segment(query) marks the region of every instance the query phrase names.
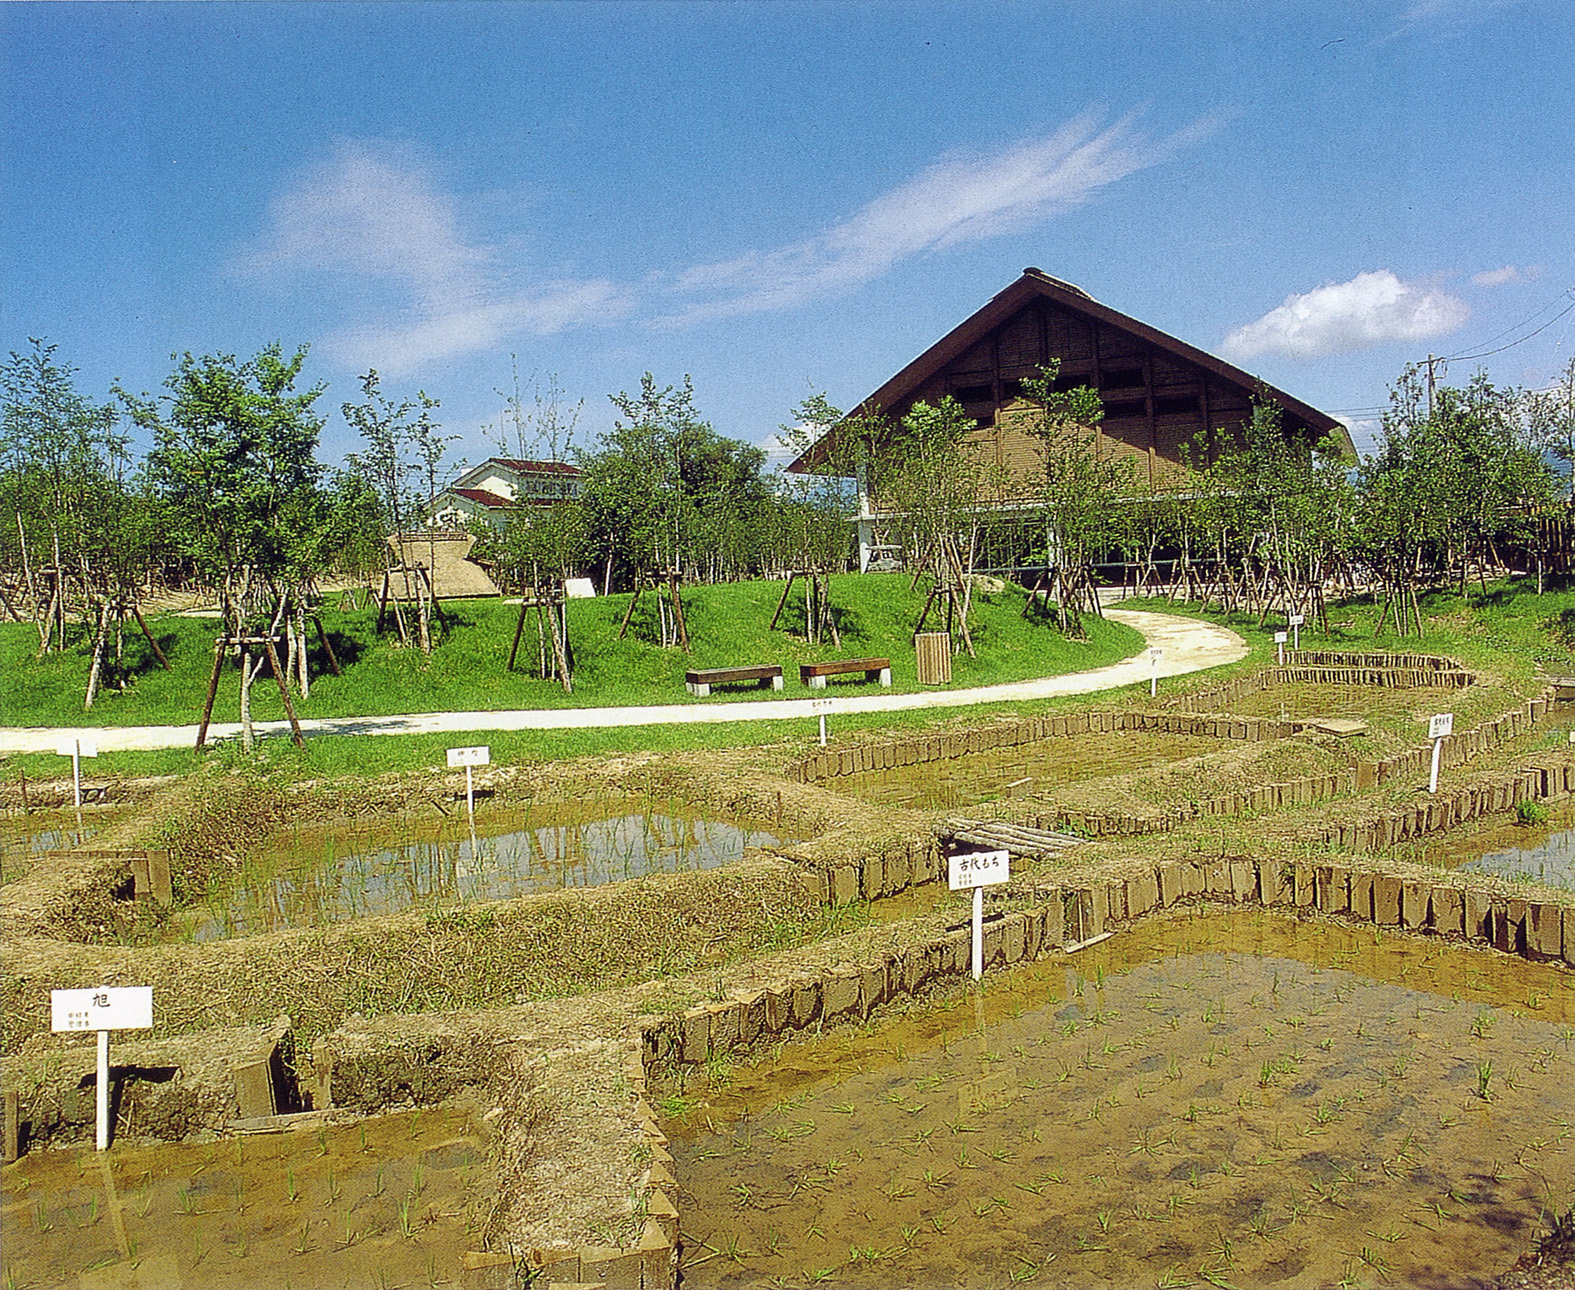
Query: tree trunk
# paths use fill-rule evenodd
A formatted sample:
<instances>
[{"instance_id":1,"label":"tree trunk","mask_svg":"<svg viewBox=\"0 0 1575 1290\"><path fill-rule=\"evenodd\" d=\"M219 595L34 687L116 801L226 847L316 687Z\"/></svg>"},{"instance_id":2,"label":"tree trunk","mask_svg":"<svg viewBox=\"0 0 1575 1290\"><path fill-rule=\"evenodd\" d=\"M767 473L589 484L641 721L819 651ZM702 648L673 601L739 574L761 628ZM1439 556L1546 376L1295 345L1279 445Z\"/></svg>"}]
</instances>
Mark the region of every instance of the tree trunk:
<instances>
[{"instance_id":1,"label":"tree trunk","mask_svg":"<svg viewBox=\"0 0 1575 1290\"><path fill-rule=\"evenodd\" d=\"M250 692L251 680L254 674L251 664L251 652L249 646L242 645L241 650L241 666L239 712L242 729L242 746L245 753L250 754L254 747L254 739L250 707Z\"/></svg>"},{"instance_id":2,"label":"tree trunk","mask_svg":"<svg viewBox=\"0 0 1575 1290\"><path fill-rule=\"evenodd\" d=\"M107 603L101 608L95 633L90 671L87 683L84 704L84 711L91 709L99 683L101 673L103 657L108 631L109 607Z\"/></svg>"},{"instance_id":3,"label":"tree trunk","mask_svg":"<svg viewBox=\"0 0 1575 1290\"><path fill-rule=\"evenodd\" d=\"M302 599L298 597L296 603L297 640L299 653L298 665L302 701L309 699L310 690L309 653L305 609Z\"/></svg>"}]
</instances>

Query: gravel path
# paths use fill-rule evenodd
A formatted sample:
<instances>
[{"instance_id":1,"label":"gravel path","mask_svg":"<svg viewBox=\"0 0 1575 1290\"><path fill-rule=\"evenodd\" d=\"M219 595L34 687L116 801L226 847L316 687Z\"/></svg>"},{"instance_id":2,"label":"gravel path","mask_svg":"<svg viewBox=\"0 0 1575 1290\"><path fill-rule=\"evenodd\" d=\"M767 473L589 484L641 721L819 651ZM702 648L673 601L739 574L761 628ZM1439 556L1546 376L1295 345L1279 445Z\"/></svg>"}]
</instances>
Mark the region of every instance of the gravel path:
<instances>
[{"instance_id":1,"label":"gravel path","mask_svg":"<svg viewBox=\"0 0 1575 1290\"><path fill-rule=\"evenodd\" d=\"M1151 675L1150 649L1164 651L1156 669L1160 678L1196 672L1239 660L1249 652L1244 639L1229 629L1178 616L1113 607L1105 615L1143 633L1147 648L1122 662L1082 672L992 686L902 694L878 693L751 702L711 703L699 700L669 705L564 709L523 709L301 720L304 735L385 735L502 730L609 727L687 723L811 719L820 713L856 713L964 706L1001 701L1031 700L1095 692L1145 682ZM0 728L0 753L51 752L75 737L95 746L99 752L189 747L195 744L197 724L175 726ZM210 724L210 740L238 737L241 725L231 722ZM287 721L254 723L258 737L289 734Z\"/></svg>"}]
</instances>

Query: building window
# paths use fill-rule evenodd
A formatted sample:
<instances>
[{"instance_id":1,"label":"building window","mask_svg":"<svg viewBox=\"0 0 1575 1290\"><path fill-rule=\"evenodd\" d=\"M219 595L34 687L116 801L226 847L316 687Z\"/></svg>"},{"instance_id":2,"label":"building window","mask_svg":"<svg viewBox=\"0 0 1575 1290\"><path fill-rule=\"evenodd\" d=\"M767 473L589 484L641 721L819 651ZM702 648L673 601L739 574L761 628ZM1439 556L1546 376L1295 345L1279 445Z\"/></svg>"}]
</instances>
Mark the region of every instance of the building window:
<instances>
[{"instance_id":1,"label":"building window","mask_svg":"<svg viewBox=\"0 0 1575 1290\"><path fill-rule=\"evenodd\" d=\"M1161 398L1155 399L1155 412L1157 416L1196 414L1199 410L1199 398L1195 395Z\"/></svg>"},{"instance_id":2,"label":"building window","mask_svg":"<svg viewBox=\"0 0 1575 1290\"><path fill-rule=\"evenodd\" d=\"M1139 369L1121 369L1102 372L1100 379L1101 389L1127 389L1142 388L1145 383L1143 370Z\"/></svg>"},{"instance_id":3,"label":"building window","mask_svg":"<svg viewBox=\"0 0 1575 1290\"><path fill-rule=\"evenodd\" d=\"M1145 417L1146 412L1146 401L1140 400L1106 401L1104 404L1105 414L1108 419L1135 418Z\"/></svg>"}]
</instances>

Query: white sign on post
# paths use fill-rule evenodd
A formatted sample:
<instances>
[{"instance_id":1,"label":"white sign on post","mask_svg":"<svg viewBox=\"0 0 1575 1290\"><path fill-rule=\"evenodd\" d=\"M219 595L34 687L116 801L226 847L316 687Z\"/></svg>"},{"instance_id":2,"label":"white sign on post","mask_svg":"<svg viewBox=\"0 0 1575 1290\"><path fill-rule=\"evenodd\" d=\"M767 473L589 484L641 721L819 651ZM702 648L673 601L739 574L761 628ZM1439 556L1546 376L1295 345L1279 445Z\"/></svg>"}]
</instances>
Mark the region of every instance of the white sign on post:
<instances>
[{"instance_id":1,"label":"white sign on post","mask_svg":"<svg viewBox=\"0 0 1575 1290\"><path fill-rule=\"evenodd\" d=\"M1283 666L1284 662L1284 646L1288 639L1289 635L1288 631L1278 631L1274 633L1274 638L1277 648L1277 661L1279 665Z\"/></svg>"},{"instance_id":2,"label":"white sign on post","mask_svg":"<svg viewBox=\"0 0 1575 1290\"><path fill-rule=\"evenodd\" d=\"M1009 852L1005 850L968 853L951 856L948 863L949 886L952 891L973 888L972 929L972 974L975 981L982 979L983 953L982 916L983 886L1003 883L1009 880Z\"/></svg>"},{"instance_id":3,"label":"white sign on post","mask_svg":"<svg viewBox=\"0 0 1575 1290\"><path fill-rule=\"evenodd\" d=\"M1151 664L1151 697L1157 696L1157 684L1158 666L1164 654L1163 649L1155 647L1148 650Z\"/></svg>"},{"instance_id":4,"label":"white sign on post","mask_svg":"<svg viewBox=\"0 0 1575 1290\"><path fill-rule=\"evenodd\" d=\"M1288 615L1288 624L1293 631L1293 649L1299 650L1299 628L1305 621L1305 616L1301 613Z\"/></svg>"},{"instance_id":5,"label":"white sign on post","mask_svg":"<svg viewBox=\"0 0 1575 1290\"><path fill-rule=\"evenodd\" d=\"M84 757L96 758L98 754L96 744L91 740L73 739L58 744L56 750L57 755L71 757L73 767L74 805L79 811L81 806L81 792L80 759Z\"/></svg>"},{"instance_id":6,"label":"white sign on post","mask_svg":"<svg viewBox=\"0 0 1575 1290\"><path fill-rule=\"evenodd\" d=\"M1431 715L1429 722L1429 736L1433 743L1429 792L1436 794L1443 740L1452 735L1453 713Z\"/></svg>"},{"instance_id":7,"label":"white sign on post","mask_svg":"<svg viewBox=\"0 0 1575 1290\"><path fill-rule=\"evenodd\" d=\"M827 714L833 710L834 699L829 698L820 698L811 700L812 711L817 712L819 719L819 738L820 746L825 747L827 743Z\"/></svg>"},{"instance_id":8,"label":"white sign on post","mask_svg":"<svg viewBox=\"0 0 1575 1290\"><path fill-rule=\"evenodd\" d=\"M466 770L467 792L467 809L472 834L474 829L473 767L490 765L490 746L471 746L447 749L447 763L449 768L456 768L462 765Z\"/></svg>"},{"instance_id":9,"label":"white sign on post","mask_svg":"<svg viewBox=\"0 0 1575 1290\"><path fill-rule=\"evenodd\" d=\"M97 1092L96 1147L98 1151L107 1151L109 1140L109 1077L108 1044L110 1030L152 1028L152 987L96 987L98 988L51 990L51 1029L56 1032L97 1032Z\"/></svg>"}]
</instances>

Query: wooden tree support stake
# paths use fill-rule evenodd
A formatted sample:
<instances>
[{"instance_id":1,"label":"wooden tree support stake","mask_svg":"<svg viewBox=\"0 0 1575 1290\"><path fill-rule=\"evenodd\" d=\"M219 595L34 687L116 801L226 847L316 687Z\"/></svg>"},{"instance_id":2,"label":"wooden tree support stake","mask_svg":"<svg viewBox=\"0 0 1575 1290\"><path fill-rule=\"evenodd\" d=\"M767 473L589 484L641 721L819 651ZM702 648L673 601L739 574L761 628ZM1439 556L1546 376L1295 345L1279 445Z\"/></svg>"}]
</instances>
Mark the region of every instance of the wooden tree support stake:
<instances>
[{"instance_id":1,"label":"wooden tree support stake","mask_svg":"<svg viewBox=\"0 0 1575 1290\"><path fill-rule=\"evenodd\" d=\"M272 638L264 638L264 643L267 657L280 691L284 706L291 726L293 740L298 748L304 749L304 738L290 698Z\"/></svg>"},{"instance_id":2,"label":"wooden tree support stake","mask_svg":"<svg viewBox=\"0 0 1575 1290\"><path fill-rule=\"evenodd\" d=\"M198 734L196 739L195 750L200 752L204 746L222 670L225 652L229 646L229 638L221 638L215 642L214 653L214 663L208 687Z\"/></svg>"},{"instance_id":3,"label":"wooden tree support stake","mask_svg":"<svg viewBox=\"0 0 1575 1290\"><path fill-rule=\"evenodd\" d=\"M168 671L173 669L154 638L136 602L132 601L129 607L144 636L147 640L155 655L164 670Z\"/></svg>"},{"instance_id":4,"label":"wooden tree support stake","mask_svg":"<svg viewBox=\"0 0 1575 1290\"><path fill-rule=\"evenodd\" d=\"M342 676L342 672L327 634L323 626L320 616L314 614L313 619L319 638L329 662L331 670L335 676Z\"/></svg>"}]
</instances>

